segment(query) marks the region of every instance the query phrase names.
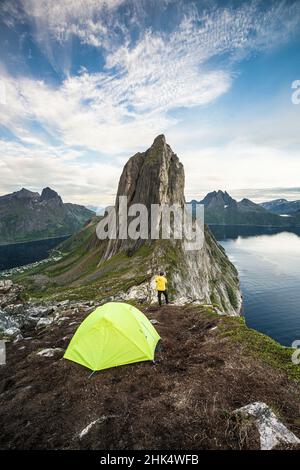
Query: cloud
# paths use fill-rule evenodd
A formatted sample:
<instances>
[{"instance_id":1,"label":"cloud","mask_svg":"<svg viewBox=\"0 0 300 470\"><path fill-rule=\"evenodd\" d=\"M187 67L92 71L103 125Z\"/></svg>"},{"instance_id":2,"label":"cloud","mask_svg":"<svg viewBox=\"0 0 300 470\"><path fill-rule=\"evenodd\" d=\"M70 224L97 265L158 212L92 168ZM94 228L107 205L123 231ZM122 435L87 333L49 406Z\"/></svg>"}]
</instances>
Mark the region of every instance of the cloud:
<instances>
[{"instance_id":1,"label":"cloud","mask_svg":"<svg viewBox=\"0 0 300 470\"><path fill-rule=\"evenodd\" d=\"M50 186L59 192L65 202L72 202L83 204L108 205L114 202L116 186L120 173L119 167L110 163L95 162L84 165L78 165L76 160L77 156L74 152L59 148L26 148L21 144L10 142L0 141L1 149L0 167L1 179L1 193L5 194L11 191L25 187L39 192L43 187Z\"/></svg>"},{"instance_id":2,"label":"cloud","mask_svg":"<svg viewBox=\"0 0 300 470\"><path fill-rule=\"evenodd\" d=\"M233 7L233 3L228 2L226 6L222 7L214 2L203 2L199 3L186 0L83 0L64 0L57 2L50 0L20 0L21 8L11 0L4 2L3 9L10 18L23 19L25 15L33 20L39 33L46 32L53 38L61 42L68 40L70 35L78 36L83 43L99 46L103 44L108 44L107 37L111 40L117 29L128 38L128 30L132 25L136 28L145 27L149 11L159 11L160 15L168 14L167 8L171 5L176 9L179 17L186 19L187 24L192 20L199 23L201 27L198 31L202 42L209 38L209 31L213 30L217 38L226 33L223 37L224 44L232 45L232 32L238 42L242 37L246 41L263 45L270 44L268 33L271 27L275 36L273 40L282 39L282 34L290 27L297 23L298 15L297 2L275 1L265 2L261 0L249 2L237 8Z\"/></svg>"},{"instance_id":3,"label":"cloud","mask_svg":"<svg viewBox=\"0 0 300 470\"><path fill-rule=\"evenodd\" d=\"M295 200L300 200L300 187L291 187L293 188L285 187L278 187L276 188L260 188L256 189L250 188L246 188L238 190L234 190L230 193L234 198L241 199L246 197L258 203L269 201L273 199L279 199L284 198L290 201Z\"/></svg>"},{"instance_id":4,"label":"cloud","mask_svg":"<svg viewBox=\"0 0 300 470\"><path fill-rule=\"evenodd\" d=\"M229 53L232 61L235 54L261 46L269 47L270 40L265 31L267 21L270 35L275 27L282 40L294 22L287 10L280 9L282 24L278 25L278 7L270 9L265 15L258 14L256 2L237 9L214 10L210 13L191 13L183 18L178 27L169 33L146 30L135 44L126 42L107 54L104 70L94 73L84 72L76 76L66 77L60 85L55 87L44 82L26 78L14 79L7 77L6 84L8 108L2 111L1 122L10 127L18 138L22 138L27 129L31 129L33 121L37 121L50 135L61 140L61 144L68 146L80 146L111 154L133 150L143 142L149 142L155 134L167 130L175 121L169 112L177 108L188 108L209 104L228 91L232 83L234 75L232 68L208 65L215 57ZM82 22L91 19L96 11L110 11L118 7L121 2L87 1L83 10L81 2L73 0L58 3L46 1L23 0L24 7L33 17L46 21L48 28L47 33L59 30L61 24L70 29L82 12Z\"/></svg>"},{"instance_id":5,"label":"cloud","mask_svg":"<svg viewBox=\"0 0 300 470\"><path fill-rule=\"evenodd\" d=\"M52 38L60 42L68 41L68 36L72 34L78 36L83 43L99 46L104 39L106 34L109 34L107 22L111 17L111 12L124 3L124 0L66 0L59 2L54 2L51 0L21 0L24 12L35 22L37 33L42 35L45 30L50 34Z\"/></svg>"},{"instance_id":6,"label":"cloud","mask_svg":"<svg viewBox=\"0 0 300 470\"><path fill-rule=\"evenodd\" d=\"M59 85L27 76L12 77L2 70L2 80L4 84L7 104L0 108L0 122L13 136L12 148L1 146L0 159L4 176L1 191L6 191L13 181L32 187L39 173L54 181L60 181L62 192L67 191L77 201L79 188L75 183L77 177L83 194L89 190L92 199L100 186L107 195L105 180L106 173L114 192L122 158L150 145L155 135L162 132L174 134L174 142L180 141L180 118L173 111L209 105L229 90L236 76L236 64L247 55L281 44L289 38L299 23L299 9L289 2L271 2L269 8L262 7L262 2L250 2L237 8L212 8L200 11L195 5L173 0L150 1L117 0L113 1L89 0L70 0L55 2L48 0L21 0L22 9L11 8L8 25L12 25L12 19L23 22L28 18L33 26L33 36L54 67L58 70L57 47L66 53L62 63L65 74ZM77 75L70 75L70 47L74 36L82 44L91 46L99 51L104 62L103 68L90 72L83 67ZM191 150L186 153L187 173L194 170L199 155L206 163L205 178L213 180L217 165L233 188L242 185L226 176L229 169L215 157L221 148L210 144L208 140L199 154ZM166 28L147 27L146 5L159 6L163 15L170 3L178 5L179 17ZM233 165L244 147L232 137L223 153ZM99 159L110 156L111 161L106 165L80 161L80 153L99 152ZM244 157L244 161L256 161L256 154L265 146L250 141L249 153ZM96 184L87 182L96 171L101 172ZM213 134L215 130L206 128L197 131L198 144L202 132ZM250 184L251 167L247 176L246 171L243 184ZM187 134L183 132L182 138L187 145ZM267 149L267 156L271 151L271 144ZM16 170L22 164L23 172ZM282 152L277 159L285 158ZM196 189L194 181L189 186ZM178 147L185 154L184 147ZM90 201L99 205L98 200ZM263 131L260 138L264 140Z\"/></svg>"},{"instance_id":7,"label":"cloud","mask_svg":"<svg viewBox=\"0 0 300 470\"><path fill-rule=\"evenodd\" d=\"M184 151L182 161L185 167L187 189L186 194L187 199L201 199L207 192L220 189L236 195L249 197L262 188L278 188L283 186L294 188L298 186L298 176L300 172L300 159L295 158L291 165L291 154L289 150L281 149L265 144L255 144L243 138L229 141L221 147L217 146L204 147L197 150ZM241 190L241 188L251 188L251 190ZM256 200L263 199L255 195ZM283 190L281 198L287 191Z\"/></svg>"}]
</instances>

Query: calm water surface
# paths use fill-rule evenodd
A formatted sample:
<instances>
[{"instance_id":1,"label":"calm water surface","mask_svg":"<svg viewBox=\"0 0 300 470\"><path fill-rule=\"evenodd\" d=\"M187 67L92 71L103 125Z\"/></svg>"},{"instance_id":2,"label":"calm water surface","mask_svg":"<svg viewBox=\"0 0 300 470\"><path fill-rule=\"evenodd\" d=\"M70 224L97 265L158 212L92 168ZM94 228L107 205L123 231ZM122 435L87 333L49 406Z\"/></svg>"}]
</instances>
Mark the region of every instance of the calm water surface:
<instances>
[{"instance_id":1,"label":"calm water surface","mask_svg":"<svg viewBox=\"0 0 300 470\"><path fill-rule=\"evenodd\" d=\"M31 242L12 244L13 245L0 245L0 271L3 270L32 263L47 258L49 254L49 251L57 246L68 237L61 237L44 240L40 240Z\"/></svg>"},{"instance_id":2,"label":"calm water surface","mask_svg":"<svg viewBox=\"0 0 300 470\"><path fill-rule=\"evenodd\" d=\"M266 229L259 227L229 227L211 226L213 233L223 246L227 254L239 271L244 304L244 313L247 325L270 336L282 344L290 347L295 339L300 340L300 229L289 231L278 229Z\"/></svg>"}]
</instances>

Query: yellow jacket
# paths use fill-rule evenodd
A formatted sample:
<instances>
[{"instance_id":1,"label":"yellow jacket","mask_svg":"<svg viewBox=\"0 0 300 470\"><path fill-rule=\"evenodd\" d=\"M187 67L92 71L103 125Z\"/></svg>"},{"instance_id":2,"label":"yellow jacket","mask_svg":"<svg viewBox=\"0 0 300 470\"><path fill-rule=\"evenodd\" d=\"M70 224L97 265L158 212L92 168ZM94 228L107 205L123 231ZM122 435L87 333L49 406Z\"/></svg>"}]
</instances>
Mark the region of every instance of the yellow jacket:
<instances>
[{"instance_id":1,"label":"yellow jacket","mask_svg":"<svg viewBox=\"0 0 300 470\"><path fill-rule=\"evenodd\" d=\"M155 278L156 286L156 290L159 291L165 291L166 289L167 279L163 276L158 276Z\"/></svg>"}]
</instances>

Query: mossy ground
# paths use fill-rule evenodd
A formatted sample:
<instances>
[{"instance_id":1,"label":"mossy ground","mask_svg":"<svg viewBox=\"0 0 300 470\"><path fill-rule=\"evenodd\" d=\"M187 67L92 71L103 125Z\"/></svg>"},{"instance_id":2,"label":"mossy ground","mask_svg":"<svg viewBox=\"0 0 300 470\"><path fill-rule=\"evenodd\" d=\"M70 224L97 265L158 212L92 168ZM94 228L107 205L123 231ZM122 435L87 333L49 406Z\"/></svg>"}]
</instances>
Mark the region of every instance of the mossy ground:
<instances>
[{"instance_id":1,"label":"mossy ground","mask_svg":"<svg viewBox=\"0 0 300 470\"><path fill-rule=\"evenodd\" d=\"M283 371L287 374L289 378L300 382L300 365L293 364L292 359L293 348L284 347L271 338L255 330L250 328L246 325L244 317L222 317L220 337L226 337L240 344L247 354L249 354L255 358L259 358L271 366Z\"/></svg>"}]
</instances>

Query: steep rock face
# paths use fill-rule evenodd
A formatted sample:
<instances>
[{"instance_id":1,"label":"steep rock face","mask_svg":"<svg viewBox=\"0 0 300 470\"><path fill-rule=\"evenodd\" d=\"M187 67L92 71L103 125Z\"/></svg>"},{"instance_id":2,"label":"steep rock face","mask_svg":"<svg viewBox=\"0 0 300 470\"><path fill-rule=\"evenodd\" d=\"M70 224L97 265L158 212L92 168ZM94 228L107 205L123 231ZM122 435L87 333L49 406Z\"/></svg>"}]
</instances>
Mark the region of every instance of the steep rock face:
<instances>
[{"instance_id":1,"label":"steep rock face","mask_svg":"<svg viewBox=\"0 0 300 470\"><path fill-rule=\"evenodd\" d=\"M73 233L77 230L88 220L96 214L82 206L71 204L64 204L60 196L53 190L49 188L44 188L41 195L23 188L19 191L0 197L0 243L12 243L18 241L26 241L58 236L68 235Z\"/></svg>"},{"instance_id":2,"label":"steep rock face","mask_svg":"<svg viewBox=\"0 0 300 470\"><path fill-rule=\"evenodd\" d=\"M42 191L40 199L41 203L43 201L51 201L49 200L55 201L58 203L64 204L63 203L61 197L59 196L57 192L48 187L47 187L42 190Z\"/></svg>"},{"instance_id":3,"label":"steep rock face","mask_svg":"<svg viewBox=\"0 0 300 470\"><path fill-rule=\"evenodd\" d=\"M143 242L142 240L110 240L100 262L100 265L118 253L124 251L131 256L144 243L151 244L152 253L144 267L148 274L149 279L140 289L144 288L146 298L154 301L153 276L160 270L166 271L168 276L174 298L177 303L186 303L193 302L213 304L217 304L220 311L233 315L239 313L241 306L241 297L237 272L228 259L224 251L214 239L208 228L205 228L205 238L203 246L200 250L186 251L183 240L159 240ZM119 183L115 205L117 214L119 210L119 196L127 196L128 206L135 203L143 203L150 212L151 204L179 204L182 208L185 204L184 189L184 169L179 159L167 143L164 136L160 135L154 141L151 147L145 153L138 153L129 159L123 170ZM137 291L133 288L132 297L136 297Z\"/></svg>"},{"instance_id":4,"label":"steep rock face","mask_svg":"<svg viewBox=\"0 0 300 470\"><path fill-rule=\"evenodd\" d=\"M33 287L30 295L35 295L38 289L50 287L52 299L92 299L98 302L117 300L138 300L143 303L157 303L154 280L157 273L162 270L166 273L169 282L168 287L171 300L177 304L199 303L209 305L220 313L231 315L239 314L241 306L241 296L237 271L227 257L223 249L216 241L206 226L204 232L204 244L200 250L186 251L184 240L164 239L133 240L129 239L101 240L96 235L97 224L104 219L101 217L93 219L78 232L60 246L63 255L60 260L43 266L28 279L21 275L21 282ZM129 159L124 168L119 182L115 207L119 211L119 196L127 196L128 207L135 203L142 203L149 209L152 204L177 204L181 207L185 204L184 189L184 169L178 158L167 143L164 136L160 135L155 139L153 144L146 152L138 153Z\"/></svg>"},{"instance_id":5,"label":"steep rock face","mask_svg":"<svg viewBox=\"0 0 300 470\"><path fill-rule=\"evenodd\" d=\"M119 196L127 196L127 203L128 207L134 204L143 204L147 207L149 215L149 227L150 225L150 216L151 204L179 204L183 206L185 202L184 195L184 171L183 166L177 156L166 142L164 135L159 135L154 141L151 147L144 153L138 153L131 157L124 167L119 182L115 204L117 215L119 212ZM134 242L131 240L117 240L109 243L103 259L107 259L117 252L123 249L132 252L141 245L141 240Z\"/></svg>"},{"instance_id":6,"label":"steep rock face","mask_svg":"<svg viewBox=\"0 0 300 470\"><path fill-rule=\"evenodd\" d=\"M183 166L177 156L166 142L164 135L159 135L154 141L151 147L144 153L138 153L129 159L123 170L119 183L117 194L117 198L123 195L127 195L129 204L138 203L143 203L150 209L150 204L160 204L164 203L169 204L178 203L182 204L185 202L184 197L184 171Z\"/></svg>"}]
</instances>

